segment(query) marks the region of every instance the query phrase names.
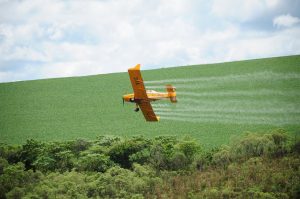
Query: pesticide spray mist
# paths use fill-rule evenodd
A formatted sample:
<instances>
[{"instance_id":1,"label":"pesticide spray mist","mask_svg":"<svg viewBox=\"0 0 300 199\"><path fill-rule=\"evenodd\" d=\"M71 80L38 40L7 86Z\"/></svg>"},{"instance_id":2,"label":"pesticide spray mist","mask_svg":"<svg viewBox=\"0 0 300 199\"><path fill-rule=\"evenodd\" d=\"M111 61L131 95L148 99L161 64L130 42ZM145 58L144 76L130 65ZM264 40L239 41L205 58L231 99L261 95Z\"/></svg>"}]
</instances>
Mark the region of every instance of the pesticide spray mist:
<instances>
[{"instance_id":1,"label":"pesticide spray mist","mask_svg":"<svg viewBox=\"0 0 300 199\"><path fill-rule=\"evenodd\" d=\"M162 90L166 87L161 84L173 84L177 89L177 96L178 102L175 104L171 104L167 101L159 101L152 104L156 114L160 116L162 120L167 120L189 122L210 122L229 123L252 124L271 124L275 125L298 124L300 120L300 114L299 103L295 103L295 98L300 98L300 93L294 90L285 90L270 86L268 86L279 82L286 83L287 81L300 80L300 75L291 73L279 73L264 71L265 72L247 73L249 74L206 77L186 79L173 79L149 81L145 82L147 89L155 89Z\"/></svg>"}]
</instances>

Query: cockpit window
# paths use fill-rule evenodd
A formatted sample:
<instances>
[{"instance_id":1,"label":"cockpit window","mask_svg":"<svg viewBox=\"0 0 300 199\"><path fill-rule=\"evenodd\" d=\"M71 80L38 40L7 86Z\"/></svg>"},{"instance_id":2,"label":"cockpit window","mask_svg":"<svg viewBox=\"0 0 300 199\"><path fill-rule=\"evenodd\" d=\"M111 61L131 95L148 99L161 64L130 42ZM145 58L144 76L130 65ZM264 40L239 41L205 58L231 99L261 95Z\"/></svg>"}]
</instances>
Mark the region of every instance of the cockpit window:
<instances>
[{"instance_id":1,"label":"cockpit window","mask_svg":"<svg viewBox=\"0 0 300 199\"><path fill-rule=\"evenodd\" d=\"M151 90L147 90L147 93L157 93L157 91Z\"/></svg>"}]
</instances>

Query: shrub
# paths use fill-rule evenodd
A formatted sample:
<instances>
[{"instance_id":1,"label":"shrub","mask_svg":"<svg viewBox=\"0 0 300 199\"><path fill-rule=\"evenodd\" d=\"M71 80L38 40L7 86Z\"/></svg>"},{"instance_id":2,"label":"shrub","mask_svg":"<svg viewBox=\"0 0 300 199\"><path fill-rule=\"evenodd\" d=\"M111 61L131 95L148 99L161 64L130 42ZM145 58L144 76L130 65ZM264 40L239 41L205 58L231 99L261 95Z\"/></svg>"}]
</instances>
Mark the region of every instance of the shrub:
<instances>
[{"instance_id":1,"label":"shrub","mask_svg":"<svg viewBox=\"0 0 300 199\"><path fill-rule=\"evenodd\" d=\"M92 145L91 142L88 141L84 139L77 139L77 140L69 142L68 144L69 146L68 145L69 150L71 150L75 155L79 155L79 153L86 150Z\"/></svg>"},{"instance_id":2,"label":"shrub","mask_svg":"<svg viewBox=\"0 0 300 199\"><path fill-rule=\"evenodd\" d=\"M207 151L204 151L200 153L198 153L195 157L193 164L196 169L200 171L204 170L206 168L212 164L214 154L218 152L221 149L215 148L211 149Z\"/></svg>"},{"instance_id":3,"label":"shrub","mask_svg":"<svg viewBox=\"0 0 300 199\"><path fill-rule=\"evenodd\" d=\"M0 157L0 175L3 174L4 170L4 168L8 166L9 165L7 160L3 158Z\"/></svg>"},{"instance_id":4,"label":"shrub","mask_svg":"<svg viewBox=\"0 0 300 199\"><path fill-rule=\"evenodd\" d=\"M59 152L55 155L56 157L56 166L57 170L64 172L65 171L71 171L71 170L74 166L74 155L70 150L66 150L64 151Z\"/></svg>"},{"instance_id":5,"label":"shrub","mask_svg":"<svg viewBox=\"0 0 300 199\"><path fill-rule=\"evenodd\" d=\"M37 159L39 155L42 151L45 146L46 145L38 141L31 139L29 140L26 141L26 142L22 147L20 155L20 160L25 164L25 168L28 169L35 169L34 165L33 164Z\"/></svg>"},{"instance_id":6,"label":"shrub","mask_svg":"<svg viewBox=\"0 0 300 199\"><path fill-rule=\"evenodd\" d=\"M43 175L39 172L34 172L30 170L25 171L25 167L23 163L19 162L19 163L13 165L9 165L7 166L3 169L3 173L0 177L0 198L5 198L4 194L9 192L13 189L17 187L21 188L27 186L31 184L37 183L42 176ZM21 189L17 189L15 190L8 195L12 196L18 196L18 194L21 194Z\"/></svg>"},{"instance_id":7,"label":"shrub","mask_svg":"<svg viewBox=\"0 0 300 199\"><path fill-rule=\"evenodd\" d=\"M288 137L285 130L281 129L279 129L271 132L271 135L273 139L273 141L275 145L274 151L271 153L276 157L282 156L288 152L288 148L287 143Z\"/></svg>"},{"instance_id":8,"label":"shrub","mask_svg":"<svg viewBox=\"0 0 300 199\"><path fill-rule=\"evenodd\" d=\"M10 163L12 163L10 164L16 163L20 161L20 155L21 147L19 146L9 146L5 144L1 143L0 144L0 157L4 158L5 159Z\"/></svg>"},{"instance_id":9,"label":"shrub","mask_svg":"<svg viewBox=\"0 0 300 199\"><path fill-rule=\"evenodd\" d=\"M293 145L292 146L291 151L297 154L300 154L300 139L297 139Z\"/></svg>"},{"instance_id":10,"label":"shrub","mask_svg":"<svg viewBox=\"0 0 300 199\"><path fill-rule=\"evenodd\" d=\"M152 146L150 150L150 154L149 161L150 165L158 171L160 170L167 169L168 167L168 158L164 151L163 147L161 145L157 144L156 144Z\"/></svg>"},{"instance_id":11,"label":"shrub","mask_svg":"<svg viewBox=\"0 0 300 199\"><path fill-rule=\"evenodd\" d=\"M231 151L231 148L227 146L223 146L221 149L212 156L212 163L216 166L220 166L224 168L228 166L232 160L231 154L230 149Z\"/></svg>"},{"instance_id":12,"label":"shrub","mask_svg":"<svg viewBox=\"0 0 300 199\"><path fill-rule=\"evenodd\" d=\"M194 159L195 155L201 151L201 146L196 141L189 138L184 138L186 139L178 143L178 147L181 152L183 152L183 153L189 162L190 164Z\"/></svg>"},{"instance_id":13,"label":"shrub","mask_svg":"<svg viewBox=\"0 0 300 199\"><path fill-rule=\"evenodd\" d=\"M142 150L130 155L129 157L129 161L132 163L130 164L135 163L144 164L148 163L148 162L150 155L150 150L149 148L146 148L142 149Z\"/></svg>"},{"instance_id":14,"label":"shrub","mask_svg":"<svg viewBox=\"0 0 300 199\"><path fill-rule=\"evenodd\" d=\"M170 166L169 164L169 169L172 170L182 170L187 169L188 166L190 161L189 160L185 155L184 153L180 152L175 152L172 156L169 162Z\"/></svg>"},{"instance_id":15,"label":"shrub","mask_svg":"<svg viewBox=\"0 0 300 199\"><path fill-rule=\"evenodd\" d=\"M24 197L25 193L25 192L24 188L16 187L14 188L9 192L6 194L6 198L9 199L20 199Z\"/></svg>"},{"instance_id":16,"label":"shrub","mask_svg":"<svg viewBox=\"0 0 300 199\"><path fill-rule=\"evenodd\" d=\"M278 157L282 156L288 152L289 151L287 141L288 141L288 137L285 130L279 129L271 132L272 133L264 134L248 133L247 135L239 140L235 143L234 144L234 151L232 151L235 156L235 158L238 158L247 159L251 157L266 156L273 156Z\"/></svg>"},{"instance_id":17,"label":"shrub","mask_svg":"<svg viewBox=\"0 0 300 199\"><path fill-rule=\"evenodd\" d=\"M105 173L99 176L97 180L97 191L100 196L106 198L129 198L136 197L140 198L147 193L153 193L155 186L160 184L160 179L154 176L154 171L150 168L146 166L142 166L137 164L133 164L134 171L127 170L117 166L111 168Z\"/></svg>"},{"instance_id":18,"label":"shrub","mask_svg":"<svg viewBox=\"0 0 300 199\"><path fill-rule=\"evenodd\" d=\"M113 166L113 162L110 160L109 156L107 156L103 154L87 154L87 155L80 157L77 162L76 167L78 171L91 171L100 172L104 172L108 169Z\"/></svg>"},{"instance_id":19,"label":"shrub","mask_svg":"<svg viewBox=\"0 0 300 199\"><path fill-rule=\"evenodd\" d=\"M247 159L251 157L255 157L264 155L268 155L272 154L272 153L276 147L276 146L271 136L267 134L263 135L260 135L253 133L246 135L246 137L242 138L239 142L235 144L234 153L237 159L238 158Z\"/></svg>"},{"instance_id":20,"label":"shrub","mask_svg":"<svg viewBox=\"0 0 300 199\"><path fill-rule=\"evenodd\" d=\"M134 159L135 158L140 154L136 154L144 150L150 147L150 145L149 141L141 137L136 137L138 138L134 138L131 140L125 140L121 142L119 142L113 145L110 149L108 153L111 159L112 160L116 163L118 163L121 167L126 168L130 168ZM136 153L135 157L133 156ZM130 159L131 156L131 161Z\"/></svg>"},{"instance_id":21,"label":"shrub","mask_svg":"<svg viewBox=\"0 0 300 199\"><path fill-rule=\"evenodd\" d=\"M173 137L163 136L150 140L140 137L135 137L131 139L121 140L117 138L108 138L102 137L95 141L87 141L79 140L68 142L57 142L43 143L33 140L29 140L21 147L14 147L0 144L0 198L133 198L238 198L299 198L300 177L299 172L300 161L299 156L299 142L294 142L291 146L287 146L288 138L283 130L277 130L267 134L249 134L228 146L202 151L199 143L194 140L186 138L180 141Z\"/></svg>"},{"instance_id":22,"label":"shrub","mask_svg":"<svg viewBox=\"0 0 300 199\"><path fill-rule=\"evenodd\" d=\"M95 143L100 146L109 147L121 141L121 138L120 137L110 136L100 136L96 139Z\"/></svg>"},{"instance_id":23,"label":"shrub","mask_svg":"<svg viewBox=\"0 0 300 199\"><path fill-rule=\"evenodd\" d=\"M56 162L53 158L46 156L39 156L35 162L34 161L33 165L36 169L41 171L44 172L54 171L56 167Z\"/></svg>"},{"instance_id":24,"label":"shrub","mask_svg":"<svg viewBox=\"0 0 300 199\"><path fill-rule=\"evenodd\" d=\"M41 179L40 183L33 187L33 190L29 192L28 191L24 198L28 197L28 198L32 197L37 198L70 198L68 199L75 198L87 198L86 194L89 186L89 184L92 179L87 179L87 175L73 171L69 172L66 172L61 174L59 173L53 172Z\"/></svg>"}]
</instances>

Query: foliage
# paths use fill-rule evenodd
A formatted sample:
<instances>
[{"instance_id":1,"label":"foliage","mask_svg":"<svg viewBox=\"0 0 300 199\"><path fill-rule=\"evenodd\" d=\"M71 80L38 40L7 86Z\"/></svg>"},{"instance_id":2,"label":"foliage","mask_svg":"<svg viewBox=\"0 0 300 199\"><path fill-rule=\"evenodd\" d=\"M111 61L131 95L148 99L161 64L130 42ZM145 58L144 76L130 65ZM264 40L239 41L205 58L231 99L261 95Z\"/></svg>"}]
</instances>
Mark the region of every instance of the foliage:
<instances>
[{"instance_id":1,"label":"foliage","mask_svg":"<svg viewBox=\"0 0 300 199\"><path fill-rule=\"evenodd\" d=\"M88 154L78 158L78 162L76 166L77 170L82 171L91 171L100 172L104 172L109 168L113 166L115 164L108 158L110 157L103 154Z\"/></svg>"},{"instance_id":2,"label":"foliage","mask_svg":"<svg viewBox=\"0 0 300 199\"><path fill-rule=\"evenodd\" d=\"M30 140L26 140L28 141L23 145L22 144L22 149L20 153L20 159L23 163L24 162L26 169L35 169L33 164L37 159L39 154L41 153L44 146L44 144L38 141L31 139Z\"/></svg>"},{"instance_id":3,"label":"foliage","mask_svg":"<svg viewBox=\"0 0 300 199\"><path fill-rule=\"evenodd\" d=\"M134 160L143 159L137 156L141 156L144 154L141 154L143 150L149 148L149 142L148 140L141 137L137 137L130 140L125 140L118 142L111 147L108 153L111 159L115 162L119 164L124 168L130 168L131 164L130 159Z\"/></svg>"},{"instance_id":4,"label":"foliage","mask_svg":"<svg viewBox=\"0 0 300 199\"><path fill-rule=\"evenodd\" d=\"M3 173L0 176L0 198L5 198L5 193L11 193L7 195L9 195L13 197L18 195L22 197L24 193L22 188L27 186L31 184L37 183L40 179L42 175L40 172L34 172L30 170L25 171L25 167L23 163L19 162L19 163L11 165L5 165L3 169Z\"/></svg>"},{"instance_id":5,"label":"foliage","mask_svg":"<svg viewBox=\"0 0 300 199\"><path fill-rule=\"evenodd\" d=\"M220 150L213 154L212 159L212 163L215 165L224 167L224 168L232 161L231 148L227 146L224 146L220 148Z\"/></svg>"},{"instance_id":6,"label":"foliage","mask_svg":"<svg viewBox=\"0 0 300 199\"><path fill-rule=\"evenodd\" d=\"M230 145L224 145L218 148L205 150L197 141L187 137L181 139L171 136L162 136L151 139L140 137L127 138L113 137L100 137L94 141L79 140L60 142L42 142L34 140L29 140L21 146L0 145L0 198L300 198L300 172L299 168L300 162L298 147L299 141L290 139L284 130L279 129L267 134L250 133L238 140L233 141Z\"/></svg>"}]
</instances>

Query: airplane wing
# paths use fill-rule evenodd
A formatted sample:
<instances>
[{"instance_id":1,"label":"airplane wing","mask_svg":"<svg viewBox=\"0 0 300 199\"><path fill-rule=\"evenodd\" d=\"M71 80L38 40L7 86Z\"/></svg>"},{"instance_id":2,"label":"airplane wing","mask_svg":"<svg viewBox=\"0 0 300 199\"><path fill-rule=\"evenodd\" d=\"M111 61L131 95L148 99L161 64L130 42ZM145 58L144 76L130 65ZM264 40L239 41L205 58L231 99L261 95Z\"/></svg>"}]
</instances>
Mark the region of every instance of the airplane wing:
<instances>
[{"instance_id":1,"label":"airplane wing","mask_svg":"<svg viewBox=\"0 0 300 199\"><path fill-rule=\"evenodd\" d=\"M128 69L128 71L133 89L134 93L134 96L137 103L142 111L144 116L147 121L159 121L159 117L156 116L151 105L147 95L143 81L140 70L140 63L133 68Z\"/></svg>"},{"instance_id":2,"label":"airplane wing","mask_svg":"<svg viewBox=\"0 0 300 199\"><path fill-rule=\"evenodd\" d=\"M159 121L159 117L156 116L151 105L149 100L147 99L145 100L140 100L142 101L138 103L138 104L142 111L144 116L147 121Z\"/></svg>"},{"instance_id":3,"label":"airplane wing","mask_svg":"<svg viewBox=\"0 0 300 199\"><path fill-rule=\"evenodd\" d=\"M128 69L128 71L130 78L132 86L134 91L134 95L136 99L146 99L148 98L146 92L143 81L140 70L140 63L133 68Z\"/></svg>"}]
</instances>

